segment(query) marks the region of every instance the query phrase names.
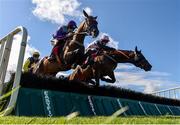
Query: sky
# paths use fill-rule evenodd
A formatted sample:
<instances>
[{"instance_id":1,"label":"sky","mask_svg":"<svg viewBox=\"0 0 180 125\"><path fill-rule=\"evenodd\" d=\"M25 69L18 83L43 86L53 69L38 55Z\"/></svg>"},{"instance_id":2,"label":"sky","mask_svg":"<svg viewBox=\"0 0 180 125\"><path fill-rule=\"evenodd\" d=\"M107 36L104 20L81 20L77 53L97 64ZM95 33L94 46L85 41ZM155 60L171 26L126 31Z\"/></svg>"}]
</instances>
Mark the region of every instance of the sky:
<instances>
[{"instance_id":1,"label":"sky","mask_svg":"<svg viewBox=\"0 0 180 125\"><path fill-rule=\"evenodd\" d=\"M115 71L117 81L114 85L139 91L146 92L151 92L157 90L161 90L180 86L180 19L180 0L0 0L0 39L18 26L21 25L27 28L28 32L28 46L27 44L25 59L26 59L31 55L33 51L37 50L41 53L41 57L50 54L52 48L50 41L53 33L61 26L67 24L68 20L75 20L79 24L84 18L82 14L82 10L85 9L88 13L98 17L98 27L100 31L100 35L98 38L103 34L108 34L112 41L119 49L132 50L137 46L142 52L146 58L152 65L152 70L149 72L145 72L130 64L119 64ZM17 63L16 61L18 52L19 42L21 38L21 34L15 35L10 62L9 70L12 70ZM86 46L96 39L90 37L86 37L85 42L85 46Z\"/></svg>"}]
</instances>

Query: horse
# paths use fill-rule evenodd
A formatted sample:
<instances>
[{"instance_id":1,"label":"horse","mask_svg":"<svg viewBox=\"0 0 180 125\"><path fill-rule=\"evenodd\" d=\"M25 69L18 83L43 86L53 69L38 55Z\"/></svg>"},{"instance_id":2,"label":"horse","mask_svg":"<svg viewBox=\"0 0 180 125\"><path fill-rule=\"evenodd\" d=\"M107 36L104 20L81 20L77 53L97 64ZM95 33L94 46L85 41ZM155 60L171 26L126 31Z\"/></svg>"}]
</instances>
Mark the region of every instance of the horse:
<instances>
[{"instance_id":1,"label":"horse","mask_svg":"<svg viewBox=\"0 0 180 125\"><path fill-rule=\"evenodd\" d=\"M94 62L92 65L90 65L83 69L81 66L77 66L73 73L68 76L67 79L70 80L78 80L91 83L97 85L95 86L99 86L99 81L101 78L101 80L106 82L113 83L116 81L114 73L115 68L116 68L118 63L129 63L135 65L135 66L145 70L146 71L150 71L152 67L151 65L144 56L141 51L138 50L136 46L135 48L135 51L123 50L115 50L105 51L99 55L95 57ZM106 76L109 76L109 78L104 77ZM93 80L91 79L95 79L95 83Z\"/></svg>"},{"instance_id":2,"label":"horse","mask_svg":"<svg viewBox=\"0 0 180 125\"><path fill-rule=\"evenodd\" d=\"M83 13L85 17L85 20L81 22L81 23L75 32L73 36L73 38L66 42L62 51L61 58L61 59L64 63L59 64L57 61L50 61L49 62L48 57L44 57L39 63L32 68L33 69L32 73L40 75L49 75L53 76L57 74L60 71L66 71L71 69L71 65L74 63L78 63L76 64L82 63L82 57L84 54L84 42L85 36L92 36L93 38L97 37L99 33L98 26L97 26L98 24L96 20L97 18L97 16L95 17L88 15L83 9Z\"/></svg>"}]
</instances>

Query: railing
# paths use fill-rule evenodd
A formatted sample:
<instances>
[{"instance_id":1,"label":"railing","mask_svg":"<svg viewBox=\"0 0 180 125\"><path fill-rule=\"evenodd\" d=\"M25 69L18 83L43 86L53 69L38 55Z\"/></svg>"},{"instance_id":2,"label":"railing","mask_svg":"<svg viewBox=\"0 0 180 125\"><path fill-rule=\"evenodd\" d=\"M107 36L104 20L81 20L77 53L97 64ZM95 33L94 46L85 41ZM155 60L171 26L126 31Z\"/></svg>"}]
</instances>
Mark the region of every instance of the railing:
<instances>
[{"instance_id":1,"label":"railing","mask_svg":"<svg viewBox=\"0 0 180 125\"><path fill-rule=\"evenodd\" d=\"M0 96L4 95L3 94L4 83L7 70L7 68L9 60L11 50L13 39L13 38L17 33L22 32L22 37L20 50L19 54L17 67L16 70L15 77L12 90L13 89L19 87L20 78L21 76L22 68L24 57L25 50L27 42L27 32L26 28L25 28L21 26L18 27L3 38L0 41L1 48L0 49ZM13 92L10 98L10 101L8 105L7 109L12 109L10 110L6 110L3 115L8 115L12 110L16 102L18 93L18 90L17 90Z\"/></svg>"},{"instance_id":2,"label":"railing","mask_svg":"<svg viewBox=\"0 0 180 125\"><path fill-rule=\"evenodd\" d=\"M167 89L167 90L156 91L151 93L153 95L159 96L163 97L176 99L180 100L180 87L176 87L176 88Z\"/></svg>"}]
</instances>

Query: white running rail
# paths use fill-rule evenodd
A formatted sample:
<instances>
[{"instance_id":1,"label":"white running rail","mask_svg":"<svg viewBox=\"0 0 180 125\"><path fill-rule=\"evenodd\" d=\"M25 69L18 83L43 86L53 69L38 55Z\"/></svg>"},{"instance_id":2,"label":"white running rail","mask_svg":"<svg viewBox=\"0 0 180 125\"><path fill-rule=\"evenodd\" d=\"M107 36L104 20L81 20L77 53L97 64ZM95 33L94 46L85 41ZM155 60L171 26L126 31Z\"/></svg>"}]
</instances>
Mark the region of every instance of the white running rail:
<instances>
[{"instance_id":1,"label":"white running rail","mask_svg":"<svg viewBox=\"0 0 180 125\"><path fill-rule=\"evenodd\" d=\"M0 96L2 96L3 92L3 86L5 79L8 63L12 45L14 35L19 34L17 33L22 32L21 46L20 49L19 55L18 62L16 70L15 78L14 81L12 90L13 89L19 87L20 80L21 76L22 68L24 57L25 50L27 42L27 31L25 27L19 26L3 38L0 41L1 48L0 49ZM7 110L5 110L3 115L8 115L13 109L15 105L17 99L18 91L19 90L17 90L13 92L10 98L10 101L8 105ZM12 110L9 110L10 109Z\"/></svg>"},{"instance_id":2,"label":"white running rail","mask_svg":"<svg viewBox=\"0 0 180 125\"><path fill-rule=\"evenodd\" d=\"M163 97L175 99L180 100L180 87L174 87L176 88L172 88L164 90L157 91L150 93L150 94Z\"/></svg>"}]
</instances>

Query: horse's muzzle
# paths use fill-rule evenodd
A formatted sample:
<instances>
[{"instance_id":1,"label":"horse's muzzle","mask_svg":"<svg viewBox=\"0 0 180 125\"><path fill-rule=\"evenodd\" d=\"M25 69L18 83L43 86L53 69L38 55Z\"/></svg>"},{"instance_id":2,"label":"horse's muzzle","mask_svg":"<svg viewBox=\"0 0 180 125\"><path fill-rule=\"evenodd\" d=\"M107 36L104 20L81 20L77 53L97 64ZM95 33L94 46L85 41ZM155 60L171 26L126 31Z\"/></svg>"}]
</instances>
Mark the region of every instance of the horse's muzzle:
<instances>
[{"instance_id":1,"label":"horse's muzzle","mask_svg":"<svg viewBox=\"0 0 180 125\"><path fill-rule=\"evenodd\" d=\"M148 66L147 66L143 69L146 71L151 71L152 66L150 65Z\"/></svg>"}]
</instances>

